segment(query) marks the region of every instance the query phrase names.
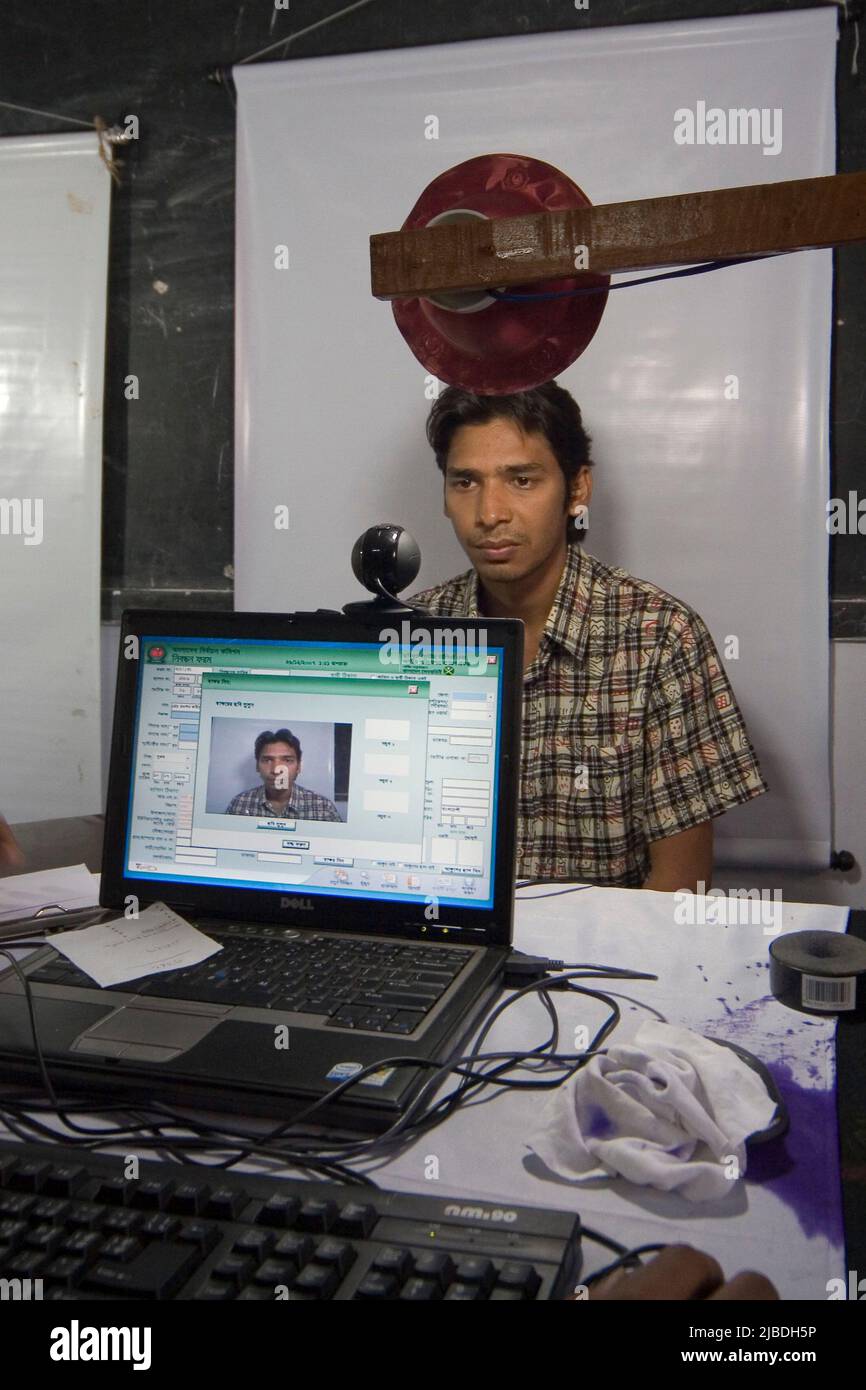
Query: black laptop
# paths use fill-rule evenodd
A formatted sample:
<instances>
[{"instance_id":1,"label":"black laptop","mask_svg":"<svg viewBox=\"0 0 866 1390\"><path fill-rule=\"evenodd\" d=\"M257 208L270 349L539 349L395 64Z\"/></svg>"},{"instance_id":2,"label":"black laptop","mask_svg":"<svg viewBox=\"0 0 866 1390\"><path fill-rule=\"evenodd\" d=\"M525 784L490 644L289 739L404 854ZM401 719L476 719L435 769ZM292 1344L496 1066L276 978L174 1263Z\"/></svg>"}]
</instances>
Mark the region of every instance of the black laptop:
<instances>
[{"instance_id":1,"label":"black laptop","mask_svg":"<svg viewBox=\"0 0 866 1390\"><path fill-rule=\"evenodd\" d=\"M211 614L137 610L123 615L100 898L103 920L164 902L223 947L201 964L102 989L48 945L26 959L41 1045L55 1087L132 1102L160 1102L290 1119L374 1062L384 1065L317 1110L316 1120L341 1128L381 1131L402 1114L430 1070L386 1065L391 1056L443 1061L456 1054L496 993L511 941L522 684L522 625L512 620L356 617L334 614ZM39 1081L30 1020L20 980L8 969L0 977L0 1056L7 1081Z\"/></svg>"}]
</instances>

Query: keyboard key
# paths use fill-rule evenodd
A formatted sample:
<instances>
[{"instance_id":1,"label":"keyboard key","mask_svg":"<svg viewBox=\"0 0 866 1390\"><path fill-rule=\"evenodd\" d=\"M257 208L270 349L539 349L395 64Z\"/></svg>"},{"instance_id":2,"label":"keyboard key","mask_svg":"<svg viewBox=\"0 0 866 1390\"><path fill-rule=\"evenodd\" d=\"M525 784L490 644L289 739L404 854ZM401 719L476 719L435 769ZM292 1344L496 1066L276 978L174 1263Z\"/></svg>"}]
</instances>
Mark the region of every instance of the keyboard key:
<instances>
[{"instance_id":1,"label":"keyboard key","mask_svg":"<svg viewBox=\"0 0 866 1390\"><path fill-rule=\"evenodd\" d=\"M206 1205L210 1195L210 1189L205 1185L200 1185L192 1183L185 1183L176 1186L166 1202L166 1210L180 1215L193 1216L199 1215Z\"/></svg>"},{"instance_id":2,"label":"keyboard key","mask_svg":"<svg viewBox=\"0 0 866 1390\"><path fill-rule=\"evenodd\" d=\"M249 1229L237 1237L233 1245L233 1250L238 1253L252 1255L259 1263L269 1254L274 1245L274 1236L268 1231Z\"/></svg>"},{"instance_id":3,"label":"keyboard key","mask_svg":"<svg viewBox=\"0 0 866 1390\"><path fill-rule=\"evenodd\" d=\"M456 1277L459 1282L476 1284L480 1286L485 1294L490 1290L495 1280L496 1272L492 1261L484 1257L464 1256L457 1262Z\"/></svg>"},{"instance_id":4,"label":"keyboard key","mask_svg":"<svg viewBox=\"0 0 866 1390\"><path fill-rule=\"evenodd\" d=\"M27 1194L11 1193L0 1194L0 1218L6 1218L14 1220L22 1218L29 1213L36 1203L36 1198Z\"/></svg>"},{"instance_id":5,"label":"keyboard key","mask_svg":"<svg viewBox=\"0 0 866 1390\"><path fill-rule=\"evenodd\" d=\"M288 1228L293 1225L301 1204L297 1198L278 1194L270 1198L260 1209L256 1219L258 1223L274 1227Z\"/></svg>"},{"instance_id":6,"label":"keyboard key","mask_svg":"<svg viewBox=\"0 0 866 1390\"><path fill-rule=\"evenodd\" d=\"M126 1203L129 1185L126 1180L120 1177L104 1178L100 1183L95 1196L98 1202L122 1206Z\"/></svg>"},{"instance_id":7,"label":"keyboard key","mask_svg":"<svg viewBox=\"0 0 866 1390\"><path fill-rule=\"evenodd\" d=\"M83 1166L68 1164L60 1165L54 1164L43 1186L43 1192L49 1197L70 1197L76 1194L88 1179L87 1171Z\"/></svg>"},{"instance_id":8,"label":"keyboard key","mask_svg":"<svg viewBox=\"0 0 866 1390\"><path fill-rule=\"evenodd\" d=\"M10 1176L18 1164L18 1158L12 1155L4 1154L0 1156L0 1189L7 1187Z\"/></svg>"},{"instance_id":9,"label":"keyboard key","mask_svg":"<svg viewBox=\"0 0 866 1390\"><path fill-rule=\"evenodd\" d=\"M330 1298L339 1286L341 1278L336 1268L311 1263L306 1266L297 1277L292 1287L302 1292L314 1294L316 1297L324 1299Z\"/></svg>"},{"instance_id":10,"label":"keyboard key","mask_svg":"<svg viewBox=\"0 0 866 1390\"><path fill-rule=\"evenodd\" d=\"M373 1228L377 1219L376 1211L374 1207L357 1203L348 1203L341 1209L334 1228L340 1234L362 1238L366 1237Z\"/></svg>"},{"instance_id":11,"label":"keyboard key","mask_svg":"<svg viewBox=\"0 0 866 1390\"><path fill-rule=\"evenodd\" d=\"M103 1216L101 1223L103 1231L125 1235L132 1234L141 1227L145 1218L142 1213L126 1209L108 1210Z\"/></svg>"},{"instance_id":12,"label":"keyboard key","mask_svg":"<svg viewBox=\"0 0 866 1390\"><path fill-rule=\"evenodd\" d=\"M315 1262L335 1268L342 1278L354 1263L356 1258L356 1253L353 1248L348 1242L328 1237L317 1245L315 1253Z\"/></svg>"},{"instance_id":13,"label":"keyboard key","mask_svg":"<svg viewBox=\"0 0 866 1390\"><path fill-rule=\"evenodd\" d=\"M273 1253L278 1258L290 1261L300 1269L312 1259L315 1249L314 1242L310 1236L294 1232L282 1236L276 1243Z\"/></svg>"},{"instance_id":14,"label":"keyboard key","mask_svg":"<svg viewBox=\"0 0 866 1390\"><path fill-rule=\"evenodd\" d=\"M11 1190L32 1193L41 1192L50 1172L50 1163L31 1160L19 1162L15 1169L10 1173L7 1185Z\"/></svg>"},{"instance_id":15,"label":"keyboard key","mask_svg":"<svg viewBox=\"0 0 866 1390\"><path fill-rule=\"evenodd\" d=\"M55 1223L62 1223L70 1203L56 1198L40 1198L33 1206L30 1213L30 1219L34 1221L43 1221Z\"/></svg>"},{"instance_id":16,"label":"keyboard key","mask_svg":"<svg viewBox=\"0 0 866 1390\"><path fill-rule=\"evenodd\" d=\"M179 1242L196 1246L202 1255L208 1253L219 1243L221 1232L219 1228L212 1223L201 1220L187 1220L180 1223L174 1237Z\"/></svg>"},{"instance_id":17,"label":"keyboard key","mask_svg":"<svg viewBox=\"0 0 866 1390\"><path fill-rule=\"evenodd\" d=\"M400 1292L400 1299L408 1301L432 1301L442 1298L442 1286L432 1280L414 1277L409 1279Z\"/></svg>"},{"instance_id":18,"label":"keyboard key","mask_svg":"<svg viewBox=\"0 0 866 1390\"><path fill-rule=\"evenodd\" d=\"M415 1274L426 1279L432 1279L444 1287L453 1280L455 1273L455 1266L451 1257L443 1251L425 1251L415 1256Z\"/></svg>"},{"instance_id":19,"label":"keyboard key","mask_svg":"<svg viewBox=\"0 0 866 1390\"><path fill-rule=\"evenodd\" d=\"M541 1279L531 1264L523 1262L511 1262L504 1263L498 1274L497 1287L505 1287L518 1291L523 1298L533 1299L541 1285Z\"/></svg>"},{"instance_id":20,"label":"keyboard key","mask_svg":"<svg viewBox=\"0 0 866 1390\"><path fill-rule=\"evenodd\" d=\"M141 1242L130 1236L114 1235L103 1242L102 1248L100 1253L102 1258L109 1260L125 1263L132 1259L144 1248Z\"/></svg>"},{"instance_id":21,"label":"keyboard key","mask_svg":"<svg viewBox=\"0 0 866 1390\"><path fill-rule=\"evenodd\" d=\"M323 1233L330 1231L339 1213L339 1209L335 1201L323 1200L309 1200L303 1203L297 1216L295 1224L298 1229Z\"/></svg>"},{"instance_id":22,"label":"keyboard key","mask_svg":"<svg viewBox=\"0 0 866 1390\"><path fill-rule=\"evenodd\" d=\"M145 1179L132 1185L130 1200L130 1205L136 1208L157 1211L165 1210L174 1188L174 1184L169 1181L162 1181Z\"/></svg>"},{"instance_id":23,"label":"keyboard key","mask_svg":"<svg viewBox=\"0 0 866 1390\"><path fill-rule=\"evenodd\" d=\"M357 1299L388 1299L393 1295L398 1286L398 1280L391 1274L375 1271L370 1271L359 1284L353 1297Z\"/></svg>"},{"instance_id":24,"label":"keyboard key","mask_svg":"<svg viewBox=\"0 0 866 1390\"><path fill-rule=\"evenodd\" d=\"M157 1240L165 1240L176 1235L181 1225L179 1218L160 1212L155 1212L145 1217L142 1223L141 1230L142 1234Z\"/></svg>"},{"instance_id":25,"label":"keyboard key","mask_svg":"<svg viewBox=\"0 0 866 1390\"><path fill-rule=\"evenodd\" d=\"M85 1288L121 1297L164 1299L172 1297L187 1279L198 1263L198 1253L191 1246L168 1242L149 1245L137 1258L127 1265L117 1265L105 1260L98 1261L87 1274L83 1282Z\"/></svg>"},{"instance_id":26,"label":"keyboard key","mask_svg":"<svg viewBox=\"0 0 866 1390\"><path fill-rule=\"evenodd\" d=\"M278 1285L290 1286L298 1272L294 1265L289 1262L270 1258L261 1264L252 1277L256 1284L274 1289Z\"/></svg>"},{"instance_id":27,"label":"keyboard key","mask_svg":"<svg viewBox=\"0 0 866 1390\"><path fill-rule=\"evenodd\" d=\"M336 1001L321 997L308 997L295 1006L295 1011L329 1017L337 1011L337 1005Z\"/></svg>"},{"instance_id":28,"label":"keyboard key","mask_svg":"<svg viewBox=\"0 0 866 1390\"><path fill-rule=\"evenodd\" d=\"M423 1012L399 1010L385 1026L383 1031L403 1035L412 1033L423 1021L425 1016Z\"/></svg>"},{"instance_id":29,"label":"keyboard key","mask_svg":"<svg viewBox=\"0 0 866 1390\"><path fill-rule=\"evenodd\" d=\"M66 1234L61 1246L62 1253L86 1259L94 1259L101 1248L102 1242L102 1235L92 1231L80 1230Z\"/></svg>"},{"instance_id":30,"label":"keyboard key","mask_svg":"<svg viewBox=\"0 0 866 1390\"><path fill-rule=\"evenodd\" d=\"M3 1277L39 1278L49 1261L49 1257L40 1251L24 1247L4 1262Z\"/></svg>"},{"instance_id":31,"label":"keyboard key","mask_svg":"<svg viewBox=\"0 0 866 1390\"><path fill-rule=\"evenodd\" d=\"M414 1263L412 1255L409 1250L399 1247L389 1246L381 1249L373 1259L371 1267L375 1270L392 1274L402 1281L412 1270Z\"/></svg>"},{"instance_id":32,"label":"keyboard key","mask_svg":"<svg viewBox=\"0 0 866 1390\"><path fill-rule=\"evenodd\" d=\"M53 1255L62 1242L64 1235L63 1228L47 1222L43 1222L29 1227L24 1244L31 1249L38 1250L47 1255Z\"/></svg>"},{"instance_id":33,"label":"keyboard key","mask_svg":"<svg viewBox=\"0 0 866 1390\"><path fill-rule=\"evenodd\" d=\"M204 1208L204 1215L212 1218L233 1221L239 1216L247 1204L248 1198L245 1193L226 1188L221 1188L212 1192Z\"/></svg>"},{"instance_id":34,"label":"keyboard key","mask_svg":"<svg viewBox=\"0 0 866 1390\"><path fill-rule=\"evenodd\" d=\"M69 1288L74 1287L88 1266L88 1260L68 1255L64 1255L53 1259L45 1268L41 1277L51 1283L57 1283Z\"/></svg>"},{"instance_id":35,"label":"keyboard key","mask_svg":"<svg viewBox=\"0 0 866 1390\"><path fill-rule=\"evenodd\" d=\"M445 1301L471 1301L483 1299L485 1295L480 1285L475 1284L455 1282L450 1285L445 1294Z\"/></svg>"},{"instance_id":36,"label":"keyboard key","mask_svg":"<svg viewBox=\"0 0 866 1390\"><path fill-rule=\"evenodd\" d=\"M195 1292L195 1300L210 1301L224 1301L235 1300L235 1290L234 1285L212 1279Z\"/></svg>"},{"instance_id":37,"label":"keyboard key","mask_svg":"<svg viewBox=\"0 0 866 1390\"><path fill-rule=\"evenodd\" d=\"M0 1245L9 1250L16 1249L23 1244L28 1228L26 1221L8 1218L0 1219Z\"/></svg>"},{"instance_id":38,"label":"keyboard key","mask_svg":"<svg viewBox=\"0 0 866 1390\"><path fill-rule=\"evenodd\" d=\"M251 1278L257 1264L253 1257L237 1253L231 1253L222 1257L214 1267L212 1274L221 1280L238 1285L246 1282Z\"/></svg>"},{"instance_id":39,"label":"keyboard key","mask_svg":"<svg viewBox=\"0 0 866 1390\"><path fill-rule=\"evenodd\" d=\"M101 1220L105 1212L105 1208L94 1202L73 1201L68 1208L65 1219L67 1226L90 1231L99 1226Z\"/></svg>"}]
</instances>

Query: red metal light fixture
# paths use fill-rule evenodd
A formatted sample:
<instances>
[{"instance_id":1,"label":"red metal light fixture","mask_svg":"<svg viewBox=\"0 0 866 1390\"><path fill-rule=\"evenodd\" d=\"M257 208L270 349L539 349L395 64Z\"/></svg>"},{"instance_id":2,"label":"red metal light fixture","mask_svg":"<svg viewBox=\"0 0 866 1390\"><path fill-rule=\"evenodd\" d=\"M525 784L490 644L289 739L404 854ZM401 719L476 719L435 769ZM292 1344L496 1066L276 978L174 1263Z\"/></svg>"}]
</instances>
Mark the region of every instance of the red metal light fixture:
<instances>
[{"instance_id":1,"label":"red metal light fixture","mask_svg":"<svg viewBox=\"0 0 866 1390\"><path fill-rule=\"evenodd\" d=\"M509 287L508 294L527 298L513 301L494 298L483 289L393 300L394 319L411 350L426 370L444 382L484 395L507 395L543 384L561 373L584 351L597 330L607 299L609 275L592 275L584 270L579 277ZM592 206L579 187L561 171L540 160L511 154L477 156L442 173L424 190L402 227L406 231L449 222L517 216ZM596 293L568 295L571 290L599 287Z\"/></svg>"}]
</instances>

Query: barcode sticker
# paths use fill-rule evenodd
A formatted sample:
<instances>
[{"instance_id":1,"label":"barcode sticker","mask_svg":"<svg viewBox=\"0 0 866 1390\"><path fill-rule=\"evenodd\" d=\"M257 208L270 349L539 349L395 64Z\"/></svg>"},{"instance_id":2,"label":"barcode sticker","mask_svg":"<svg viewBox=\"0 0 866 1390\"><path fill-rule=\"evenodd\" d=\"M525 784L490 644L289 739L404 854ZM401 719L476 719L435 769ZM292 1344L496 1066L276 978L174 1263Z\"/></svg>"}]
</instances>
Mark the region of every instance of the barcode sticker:
<instances>
[{"instance_id":1,"label":"barcode sticker","mask_svg":"<svg viewBox=\"0 0 866 1390\"><path fill-rule=\"evenodd\" d=\"M802 977L801 1002L803 1006L815 1009L823 1009L834 1012L852 1010L856 1007L856 977L842 977L838 978L818 977L804 974Z\"/></svg>"}]
</instances>

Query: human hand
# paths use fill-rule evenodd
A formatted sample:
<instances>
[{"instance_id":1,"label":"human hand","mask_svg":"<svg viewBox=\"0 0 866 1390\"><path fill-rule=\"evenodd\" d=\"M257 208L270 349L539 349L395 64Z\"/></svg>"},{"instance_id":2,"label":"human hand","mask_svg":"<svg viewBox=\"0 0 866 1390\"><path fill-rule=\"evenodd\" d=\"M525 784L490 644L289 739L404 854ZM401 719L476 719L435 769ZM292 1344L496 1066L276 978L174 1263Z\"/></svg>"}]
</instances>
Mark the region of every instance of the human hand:
<instances>
[{"instance_id":1,"label":"human hand","mask_svg":"<svg viewBox=\"0 0 866 1390\"><path fill-rule=\"evenodd\" d=\"M18 843L7 821L0 815L0 866L16 868L22 866L25 862L25 856Z\"/></svg>"},{"instance_id":2,"label":"human hand","mask_svg":"<svg viewBox=\"0 0 866 1390\"><path fill-rule=\"evenodd\" d=\"M702 1300L719 1301L738 1300L759 1301L779 1300L779 1295L772 1283L762 1274L752 1271L741 1272L727 1283L720 1265L712 1256L685 1244L670 1245L644 1266L634 1271L617 1270L589 1289L589 1301Z\"/></svg>"}]
</instances>

